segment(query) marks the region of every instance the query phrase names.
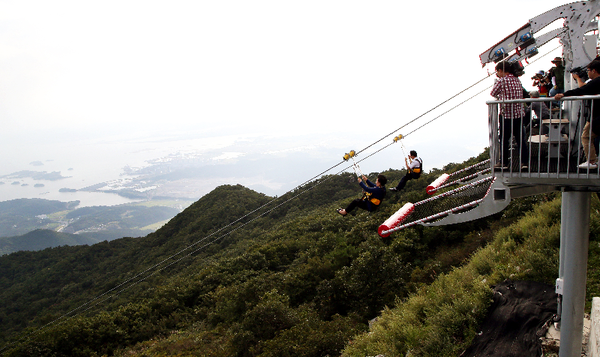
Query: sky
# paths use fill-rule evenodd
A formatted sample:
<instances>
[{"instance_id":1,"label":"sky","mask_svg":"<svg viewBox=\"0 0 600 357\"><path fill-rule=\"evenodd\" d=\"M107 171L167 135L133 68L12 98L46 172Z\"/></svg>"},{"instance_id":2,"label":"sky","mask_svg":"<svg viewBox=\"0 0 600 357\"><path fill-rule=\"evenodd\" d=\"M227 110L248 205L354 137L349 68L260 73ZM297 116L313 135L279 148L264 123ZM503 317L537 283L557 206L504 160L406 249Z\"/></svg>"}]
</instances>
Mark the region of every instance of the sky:
<instances>
[{"instance_id":1,"label":"sky","mask_svg":"<svg viewBox=\"0 0 600 357\"><path fill-rule=\"evenodd\" d=\"M501 7L476 1L449 1L410 2L385 0L372 2L350 0L166 1L130 0L84 1L0 0L0 150L0 175L31 168L31 162L57 162L65 174L68 167L86 171L87 183L118 175L124 165L141 165L144 161L180 150L217 152L215 157L224 159L267 152L304 152L315 161L302 162L301 174L268 183L285 191L339 162L346 151L362 149L383 138L363 155L390 143L394 135L404 134L403 146L394 145L360 164L365 173L403 167L403 149L416 149L424 161L426 170L479 155L488 144L486 102L494 76L443 106L438 105L488 76L494 69L480 66L479 55L534 17L565 2L532 0L505 1ZM550 60L561 53L555 50L527 68L523 84L530 90L532 73L552 67ZM483 89L485 93L436 119L441 114ZM538 57L559 46L556 42L543 46ZM227 180L235 180L235 171Z\"/></svg>"}]
</instances>

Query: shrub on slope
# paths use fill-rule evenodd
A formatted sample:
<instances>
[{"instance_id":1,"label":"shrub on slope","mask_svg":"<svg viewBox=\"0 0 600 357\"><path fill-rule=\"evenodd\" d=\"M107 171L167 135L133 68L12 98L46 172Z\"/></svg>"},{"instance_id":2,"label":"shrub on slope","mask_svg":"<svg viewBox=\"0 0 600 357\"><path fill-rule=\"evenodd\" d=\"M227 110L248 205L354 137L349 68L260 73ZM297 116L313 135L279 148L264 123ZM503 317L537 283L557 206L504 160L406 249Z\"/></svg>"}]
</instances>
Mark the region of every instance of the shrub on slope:
<instances>
[{"instance_id":1,"label":"shrub on slope","mask_svg":"<svg viewBox=\"0 0 600 357\"><path fill-rule=\"evenodd\" d=\"M368 333L362 334L347 345L342 356L350 357L382 354L386 356L458 356L471 342L491 302L492 286L506 279L519 280L531 280L553 284L558 271L558 262L560 223L560 198L540 205L517 222L497 232L494 242L474 253L469 263L441 276L429 286L424 287L419 291L403 301L398 301L397 307L385 309ZM598 232L597 224L593 222L591 236L595 237ZM598 221L598 211L593 214L594 222ZM592 286L597 286L597 282L592 282ZM598 205L595 201L596 211Z\"/></svg>"}]
</instances>

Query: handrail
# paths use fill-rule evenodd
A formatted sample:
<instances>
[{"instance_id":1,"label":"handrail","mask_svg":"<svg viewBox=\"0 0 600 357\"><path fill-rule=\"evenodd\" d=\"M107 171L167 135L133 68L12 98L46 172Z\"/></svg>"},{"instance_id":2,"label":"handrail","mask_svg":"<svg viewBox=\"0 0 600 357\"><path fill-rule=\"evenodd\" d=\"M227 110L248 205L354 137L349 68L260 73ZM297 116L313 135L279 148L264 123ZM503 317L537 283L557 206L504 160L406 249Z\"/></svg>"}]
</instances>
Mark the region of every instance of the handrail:
<instances>
[{"instance_id":1,"label":"handrail","mask_svg":"<svg viewBox=\"0 0 600 357\"><path fill-rule=\"evenodd\" d=\"M486 101L486 104L493 104L516 103L540 102L557 102L557 100L552 97L542 97L538 98L529 98L506 100L494 100ZM581 96L575 96L563 97L558 101L576 101L594 99L600 99L600 95L585 95Z\"/></svg>"},{"instance_id":2,"label":"handrail","mask_svg":"<svg viewBox=\"0 0 600 357\"><path fill-rule=\"evenodd\" d=\"M558 102L552 97L514 99L510 100L490 100L486 102L489 109L489 131L491 167L495 176L502 176L506 183L528 185L554 185L560 187L577 186L581 189L596 190L600 187L600 170L596 167L579 167L588 160L587 156L593 149L594 142L590 140L585 149L582 144L588 127L592 127L594 120L591 116L596 100L600 99L600 95L562 97ZM520 119L501 119L500 111L510 109L511 105L528 104L526 116ZM531 103L549 103L544 111L536 105Z\"/></svg>"}]
</instances>

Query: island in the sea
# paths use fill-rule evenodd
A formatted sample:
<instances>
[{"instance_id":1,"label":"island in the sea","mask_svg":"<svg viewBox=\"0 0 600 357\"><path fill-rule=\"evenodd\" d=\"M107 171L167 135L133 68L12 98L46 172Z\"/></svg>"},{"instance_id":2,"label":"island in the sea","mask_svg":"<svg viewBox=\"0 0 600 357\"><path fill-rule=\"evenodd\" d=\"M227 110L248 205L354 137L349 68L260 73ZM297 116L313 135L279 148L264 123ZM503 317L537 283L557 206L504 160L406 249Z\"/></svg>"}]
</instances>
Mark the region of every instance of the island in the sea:
<instances>
[{"instance_id":1,"label":"island in the sea","mask_svg":"<svg viewBox=\"0 0 600 357\"><path fill-rule=\"evenodd\" d=\"M61 188L60 187L59 192L77 192L77 190L76 189L66 188Z\"/></svg>"}]
</instances>

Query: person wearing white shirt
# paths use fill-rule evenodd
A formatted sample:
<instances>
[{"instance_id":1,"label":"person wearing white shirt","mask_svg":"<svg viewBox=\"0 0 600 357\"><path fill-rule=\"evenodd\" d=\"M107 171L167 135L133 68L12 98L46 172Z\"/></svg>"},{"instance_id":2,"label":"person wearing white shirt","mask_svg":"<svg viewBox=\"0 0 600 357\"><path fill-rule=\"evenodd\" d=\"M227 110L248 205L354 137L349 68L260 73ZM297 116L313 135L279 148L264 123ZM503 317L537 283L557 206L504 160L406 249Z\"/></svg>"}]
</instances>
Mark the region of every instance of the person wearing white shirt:
<instances>
[{"instance_id":1,"label":"person wearing white shirt","mask_svg":"<svg viewBox=\"0 0 600 357\"><path fill-rule=\"evenodd\" d=\"M397 186L389 189L390 191L395 192L402 190L405 186L408 181L412 179L417 179L420 177L422 170L422 160L417 154L416 150L411 150L407 158L405 158L405 162L407 169L407 174L402 178Z\"/></svg>"}]
</instances>

